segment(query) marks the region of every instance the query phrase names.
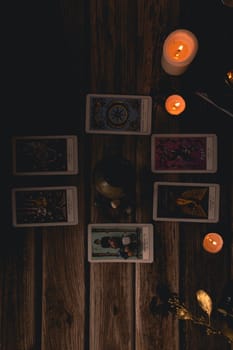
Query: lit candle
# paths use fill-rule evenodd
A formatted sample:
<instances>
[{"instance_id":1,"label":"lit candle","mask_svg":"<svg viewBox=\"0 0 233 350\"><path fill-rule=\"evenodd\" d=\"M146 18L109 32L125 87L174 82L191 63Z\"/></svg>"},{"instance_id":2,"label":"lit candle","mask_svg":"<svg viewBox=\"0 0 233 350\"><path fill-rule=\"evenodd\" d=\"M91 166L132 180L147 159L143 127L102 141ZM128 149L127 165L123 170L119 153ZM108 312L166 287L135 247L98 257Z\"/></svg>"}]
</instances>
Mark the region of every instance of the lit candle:
<instances>
[{"instance_id":1,"label":"lit candle","mask_svg":"<svg viewBox=\"0 0 233 350\"><path fill-rule=\"evenodd\" d=\"M196 55L198 48L198 41L195 35L191 32L185 29L178 29L169 34L165 40L163 47L163 51L162 55L161 62L162 67L166 73L175 76L183 74L193 60Z\"/></svg>"},{"instance_id":2,"label":"lit candle","mask_svg":"<svg viewBox=\"0 0 233 350\"><path fill-rule=\"evenodd\" d=\"M229 87L233 88L233 69L229 70L228 70L225 77L225 81Z\"/></svg>"},{"instance_id":3,"label":"lit candle","mask_svg":"<svg viewBox=\"0 0 233 350\"><path fill-rule=\"evenodd\" d=\"M222 236L217 233L210 233L206 234L203 240L203 247L207 252L212 253L218 253L222 248L223 244L223 240Z\"/></svg>"},{"instance_id":4,"label":"lit candle","mask_svg":"<svg viewBox=\"0 0 233 350\"><path fill-rule=\"evenodd\" d=\"M173 95L171 95L166 99L165 104L165 108L169 114L175 115L179 115L180 114L184 111L186 107L186 103L182 96L175 94Z\"/></svg>"}]
</instances>

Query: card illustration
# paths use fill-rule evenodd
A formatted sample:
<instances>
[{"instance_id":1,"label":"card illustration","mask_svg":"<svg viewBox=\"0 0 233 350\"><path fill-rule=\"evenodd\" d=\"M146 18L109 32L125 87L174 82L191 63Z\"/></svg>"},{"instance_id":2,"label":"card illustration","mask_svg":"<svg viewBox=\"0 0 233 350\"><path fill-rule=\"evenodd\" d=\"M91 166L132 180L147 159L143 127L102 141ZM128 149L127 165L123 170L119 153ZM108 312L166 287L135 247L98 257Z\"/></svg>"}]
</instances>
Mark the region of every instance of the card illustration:
<instances>
[{"instance_id":1,"label":"card illustration","mask_svg":"<svg viewBox=\"0 0 233 350\"><path fill-rule=\"evenodd\" d=\"M74 225L78 223L77 202L77 191L76 187L72 186L68 187L22 188L16 188L12 190L13 226L17 227L36 226L45 226L68 225Z\"/></svg>"},{"instance_id":2,"label":"card illustration","mask_svg":"<svg viewBox=\"0 0 233 350\"><path fill-rule=\"evenodd\" d=\"M86 99L86 132L91 133L126 134L149 134L151 131L152 100L150 96L120 95L87 94Z\"/></svg>"},{"instance_id":3,"label":"card illustration","mask_svg":"<svg viewBox=\"0 0 233 350\"><path fill-rule=\"evenodd\" d=\"M150 224L88 224L88 257L90 262L153 262L153 226Z\"/></svg>"},{"instance_id":4,"label":"card illustration","mask_svg":"<svg viewBox=\"0 0 233 350\"><path fill-rule=\"evenodd\" d=\"M60 136L35 136L13 137L12 141L13 153L13 175L51 175L74 174L78 174L78 149L77 136L73 135L68 136L64 135Z\"/></svg>"},{"instance_id":5,"label":"card illustration","mask_svg":"<svg viewBox=\"0 0 233 350\"><path fill-rule=\"evenodd\" d=\"M173 172L180 173L207 173L216 172L217 168L217 136L214 134L155 134L151 136L151 166L152 172L163 173Z\"/></svg>"},{"instance_id":6,"label":"card illustration","mask_svg":"<svg viewBox=\"0 0 233 350\"><path fill-rule=\"evenodd\" d=\"M219 184L193 183L180 183L158 182L154 182L153 219L159 221L179 221L214 222L218 222L219 218Z\"/></svg>"}]
</instances>

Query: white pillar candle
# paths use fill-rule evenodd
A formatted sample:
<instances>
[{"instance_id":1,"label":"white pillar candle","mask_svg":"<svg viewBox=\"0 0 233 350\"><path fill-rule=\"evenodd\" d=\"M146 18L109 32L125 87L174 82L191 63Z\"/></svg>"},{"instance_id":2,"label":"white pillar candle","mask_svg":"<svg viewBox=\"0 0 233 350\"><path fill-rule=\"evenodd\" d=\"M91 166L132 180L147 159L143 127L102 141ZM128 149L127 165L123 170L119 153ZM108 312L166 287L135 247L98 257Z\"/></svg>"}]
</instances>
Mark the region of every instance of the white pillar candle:
<instances>
[{"instance_id":1,"label":"white pillar candle","mask_svg":"<svg viewBox=\"0 0 233 350\"><path fill-rule=\"evenodd\" d=\"M170 33L165 40L163 47L161 62L162 67L167 74L177 76L183 74L193 60L196 55L198 48L198 41L196 37L193 33L188 30L184 29L179 29Z\"/></svg>"},{"instance_id":2,"label":"white pillar candle","mask_svg":"<svg viewBox=\"0 0 233 350\"><path fill-rule=\"evenodd\" d=\"M182 96L176 94L168 96L165 102L165 108L168 113L172 115L176 115L176 116L180 114L184 111L186 107L186 103Z\"/></svg>"}]
</instances>

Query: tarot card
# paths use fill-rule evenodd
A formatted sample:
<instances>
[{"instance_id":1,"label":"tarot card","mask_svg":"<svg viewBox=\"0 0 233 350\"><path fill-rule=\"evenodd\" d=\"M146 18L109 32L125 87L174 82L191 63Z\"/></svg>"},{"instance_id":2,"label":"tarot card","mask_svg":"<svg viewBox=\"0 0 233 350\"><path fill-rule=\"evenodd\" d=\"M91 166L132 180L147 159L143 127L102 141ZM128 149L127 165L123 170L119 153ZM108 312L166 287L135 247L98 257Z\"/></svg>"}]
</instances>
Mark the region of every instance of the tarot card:
<instances>
[{"instance_id":1,"label":"tarot card","mask_svg":"<svg viewBox=\"0 0 233 350\"><path fill-rule=\"evenodd\" d=\"M218 222L219 218L219 210L220 188L219 184L201 183L191 183L169 182L154 182L153 207L153 219L156 221L162 221L209 222Z\"/></svg>"},{"instance_id":2,"label":"tarot card","mask_svg":"<svg viewBox=\"0 0 233 350\"><path fill-rule=\"evenodd\" d=\"M73 135L63 135L61 136L33 136L13 137L12 140L13 168L13 175L61 175L78 174L78 145L77 136Z\"/></svg>"},{"instance_id":3,"label":"tarot card","mask_svg":"<svg viewBox=\"0 0 233 350\"><path fill-rule=\"evenodd\" d=\"M12 189L12 204L13 226L17 227L38 226L53 226L74 225L78 223L78 215L77 188L73 186L68 186L66 187L48 187L26 188L18 188Z\"/></svg>"},{"instance_id":4,"label":"tarot card","mask_svg":"<svg viewBox=\"0 0 233 350\"><path fill-rule=\"evenodd\" d=\"M92 94L88 94L86 97L86 132L89 133L116 134L126 134L145 135L151 133L152 103L152 98L149 96L125 95Z\"/></svg>"},{"instance_id":5,"label":"tarot card","mask_svg":"<svg viewBox=\"0 0 233 350\"><path fill-rule=\"evenodd\" d=\"M212 173L217 171L217 135L213 134L153 134L151 137L151 171L157 173L167 173L171 172L176 173Z\"/></svg>"},{"instance_id":6,"label":"tarot card","mask_svg":"<svg viewBox=\"0 0 233 350\"><path fill-rule=\"evenodd\" d=\"M153 224L126 224L117 223L113 224L88 224L88 258L89 262L121 262L132 263L136 262L145 263L149 263L153 261Z\"/></svg>"}]
</instances>

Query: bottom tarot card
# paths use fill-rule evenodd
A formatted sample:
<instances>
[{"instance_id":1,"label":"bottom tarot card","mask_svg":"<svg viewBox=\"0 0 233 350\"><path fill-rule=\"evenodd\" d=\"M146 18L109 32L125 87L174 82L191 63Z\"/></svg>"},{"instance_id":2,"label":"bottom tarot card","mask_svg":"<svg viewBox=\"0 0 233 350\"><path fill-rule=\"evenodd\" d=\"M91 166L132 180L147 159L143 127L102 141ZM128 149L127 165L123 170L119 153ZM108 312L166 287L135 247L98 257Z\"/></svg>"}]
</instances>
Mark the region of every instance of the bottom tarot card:
<instances>
[{"instance_id":1,"label":"bottom tarot card","mask_svg":"<svg viewBox=\"0 0 233 350\"><path fill-rule=\"evenodd\" d=\"M74 225L78 223L77 198L77 188L72 186L64 187L48 187L26 188L18 188L12 189L12 204L13 226L17 227L36 226L53 226Z\"/></svg>"},{"instance_id":2,"label":"bottom tarot card","mask_svg":"<svg viewBox=\"0 0 233 350\"><path fill-rule=\"evenodd\" d=\"M89 262L132 262L149 263L153 261L153 224L128 224L116 223L114 224L88 224L88 258Z\"/></svg>"},{"instance_id":3,"label":"bottom tarot card","mask_svg":"<svg viewBox=\"0 0 233 350\"><path fill-rule=\"evenodd\" d=\"M219 205L220 187L218 184L202 183L190 183L168 182L154 182L153 215L153 219L156 221L169 221L212 222L218 222L219 218Z\"/></svg>"}]
</instances>

